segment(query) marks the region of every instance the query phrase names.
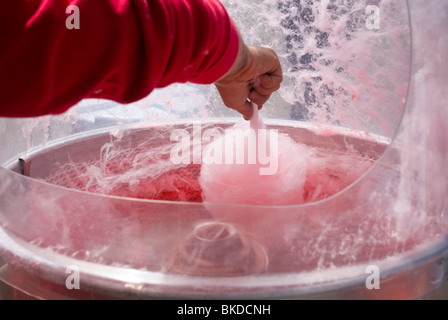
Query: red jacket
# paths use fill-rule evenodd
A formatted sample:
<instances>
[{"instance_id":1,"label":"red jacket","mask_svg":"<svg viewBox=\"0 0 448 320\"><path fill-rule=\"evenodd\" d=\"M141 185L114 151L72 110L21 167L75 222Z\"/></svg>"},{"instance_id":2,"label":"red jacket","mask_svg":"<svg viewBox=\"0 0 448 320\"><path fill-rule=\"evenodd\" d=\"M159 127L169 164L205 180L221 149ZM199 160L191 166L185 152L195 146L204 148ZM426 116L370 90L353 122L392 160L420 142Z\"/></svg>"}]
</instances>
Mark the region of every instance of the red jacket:
<instances>
[{"instance_id":1,"label":"red jacket","mask_svg":"<svg viewBox=\"0 0 448 320\"><path fill-rule=\"evenodd\" d=\"M62 113L84 98L102 98L124 103L129 103L144 98L155 88L163 87L175 82L213 83L229 69L236 58L238 47L238 32L222 4L216 0L0 0L0 116L20 117ZM66 19L74 18L72 11L65 13L69 4L79 7L79 29L67 29Z\"/></svg>"}]
</instances>

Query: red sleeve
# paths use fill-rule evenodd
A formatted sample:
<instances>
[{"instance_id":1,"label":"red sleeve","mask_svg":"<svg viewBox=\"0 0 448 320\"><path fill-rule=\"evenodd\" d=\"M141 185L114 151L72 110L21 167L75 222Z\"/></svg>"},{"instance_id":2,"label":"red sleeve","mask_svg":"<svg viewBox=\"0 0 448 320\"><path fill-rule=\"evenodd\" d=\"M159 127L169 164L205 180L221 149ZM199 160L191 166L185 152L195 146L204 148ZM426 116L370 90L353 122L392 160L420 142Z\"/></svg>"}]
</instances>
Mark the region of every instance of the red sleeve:
<instances>
[{"instance_id":1,"label":"red sleeve","mask_svg":"<svg viewBox=\"0 0 448 320\"><path fill-rule=\"evenodd\" d=\"M13 0L0 0L0 116L20 117L62 113L84 98L102 98L124 103L129 103L144 98L154 89L177 82L212 83L221 77L231 66L236 58L238 49L238 33L231 19L219 0ZM79 29L66 29L66 19L72 14L65 11L69 3L79 8Z\"/></svg>"}]
</instances>

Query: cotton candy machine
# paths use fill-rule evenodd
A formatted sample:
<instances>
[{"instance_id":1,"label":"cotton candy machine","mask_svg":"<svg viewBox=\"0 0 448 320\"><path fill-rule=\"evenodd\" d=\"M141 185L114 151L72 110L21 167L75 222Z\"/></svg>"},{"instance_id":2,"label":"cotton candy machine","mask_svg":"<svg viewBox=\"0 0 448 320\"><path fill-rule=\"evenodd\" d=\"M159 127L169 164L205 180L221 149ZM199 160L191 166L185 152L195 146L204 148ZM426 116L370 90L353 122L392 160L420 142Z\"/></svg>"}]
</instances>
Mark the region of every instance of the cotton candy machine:
<instances>
[{"instance_id":1,"label":"cotton candy machine","mask_svg":"<svg viewBox=\"0 0 448 320\"><path fill-rule=\"evenodd\" d=\"M248 43L276 47L285 72L284 85L264 107L261 113L267 128L276 130L309 150L305 183L297 203L285 205L248 205L233 203L211 203L205 199L201 187L201 152L207 144L206 131L223 132L239 121L239 116L223 106L212 86L176 85L156 91L144 100L125 106L103 100L85 100L64 115L27 119L0 119L0 298L78 299L225 298L288 298L383 299L448 298L448 221L447 217L448 163L448 102L444 90L448 84L448 42L442 31L448 29L448 4L442 1L273 1L223 1ZM173 161L173 150L187 152L189 161ZM178 144L181 135L187 137L188 147ZM247 188L248 197L255 191Z\"/></svg>"}]
</instances>

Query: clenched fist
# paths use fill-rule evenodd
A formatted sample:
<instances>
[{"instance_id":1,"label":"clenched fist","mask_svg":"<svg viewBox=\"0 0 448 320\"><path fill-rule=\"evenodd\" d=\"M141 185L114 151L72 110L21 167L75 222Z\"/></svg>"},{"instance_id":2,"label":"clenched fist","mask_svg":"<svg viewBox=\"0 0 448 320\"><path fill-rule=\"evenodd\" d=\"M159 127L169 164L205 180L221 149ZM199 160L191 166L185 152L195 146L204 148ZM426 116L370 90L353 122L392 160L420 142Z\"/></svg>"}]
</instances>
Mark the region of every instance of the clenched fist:
<instances>
[{"instance_id":1,"label":"clenched fist","mask_svg":"<svg viewBox=\"0 0 448 320\"><path fill-rule=\"evenodd\" d=\"M239 49L238 55L233 65L229 71L215 83L223 101L226 106L237 111L243 115L244 119L250 120L254 112L250 102L254 102L261 109L262 105L269 99L272 93L279 89L283 78L281 66L277 55L275 51L270 48L246 46L240 35Z\"/></svg>"}]
</instances>

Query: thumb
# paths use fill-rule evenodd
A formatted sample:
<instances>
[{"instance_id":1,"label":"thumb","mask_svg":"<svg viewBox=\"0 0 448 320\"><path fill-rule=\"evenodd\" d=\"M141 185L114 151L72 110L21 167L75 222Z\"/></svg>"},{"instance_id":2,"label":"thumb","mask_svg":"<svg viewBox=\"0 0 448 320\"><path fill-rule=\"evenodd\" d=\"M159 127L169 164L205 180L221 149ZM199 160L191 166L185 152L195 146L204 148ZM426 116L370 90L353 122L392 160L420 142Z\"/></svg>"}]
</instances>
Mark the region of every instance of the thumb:
<instances>
[{"instance_id":1,"label":"thumb","mask_svg":"<svg viewBox=\"0 0 448 320\"><path fill-rule=\"evenodd\" d=\"M251 119L253 116L254 111L251 103L247 99L242 105L238 106L235 108L234 109L244 116L242 117L246 120L251 120Z\"/></svg>"},{"instance_id":2,"label":"thumb","mask_svg":"<svg viewBox=\"0 0 448 320\"><path fill-rule=\"evenodd\" d=\"M218 84L215 84L216 88L217 88L223 102L227 107L236 111L243 115L245 120L251 120L253 113L253 109L250 103L247 98L249 94L249 86L242 83L238 86L222 86Z\"/></svg>"}]
</instances>

